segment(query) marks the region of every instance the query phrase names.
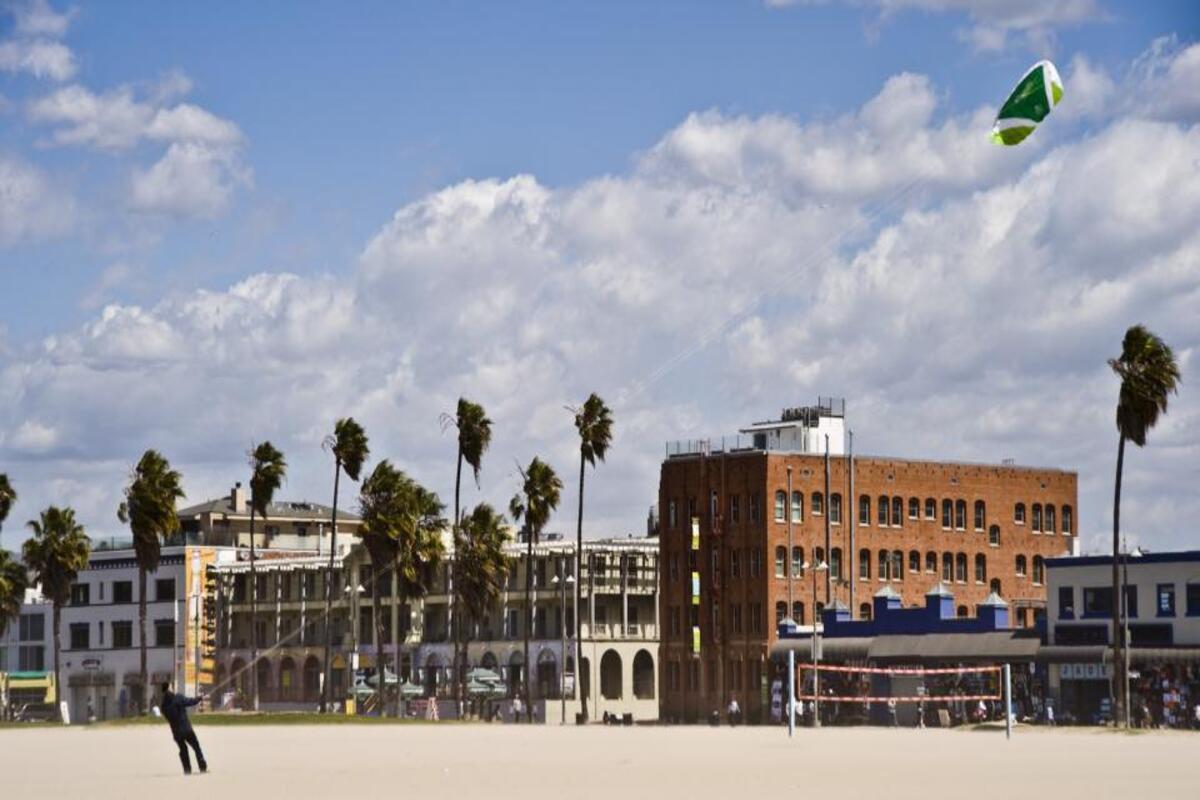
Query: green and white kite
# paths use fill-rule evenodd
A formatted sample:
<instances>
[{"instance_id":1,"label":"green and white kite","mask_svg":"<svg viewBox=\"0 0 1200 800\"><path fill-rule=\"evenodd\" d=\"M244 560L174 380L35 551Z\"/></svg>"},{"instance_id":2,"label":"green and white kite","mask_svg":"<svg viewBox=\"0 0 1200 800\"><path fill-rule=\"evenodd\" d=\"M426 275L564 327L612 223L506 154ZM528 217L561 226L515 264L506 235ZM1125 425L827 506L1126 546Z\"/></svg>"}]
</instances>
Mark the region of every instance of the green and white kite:
<instances>
[{"instance_id":1,"label":"green and white kite","mask_svg":"<svg viewBox=\"0 0 1200 800\"><path fill-rule=\"evenodd\" d=\"M1018 144L1030 135L1038 125L1060 101L1064 92L1062 81L1054 65L1048 59L1036 63L1026 72L999 111L991 135L992 142L1010 146Z\"/></svg>"}]
</instances>

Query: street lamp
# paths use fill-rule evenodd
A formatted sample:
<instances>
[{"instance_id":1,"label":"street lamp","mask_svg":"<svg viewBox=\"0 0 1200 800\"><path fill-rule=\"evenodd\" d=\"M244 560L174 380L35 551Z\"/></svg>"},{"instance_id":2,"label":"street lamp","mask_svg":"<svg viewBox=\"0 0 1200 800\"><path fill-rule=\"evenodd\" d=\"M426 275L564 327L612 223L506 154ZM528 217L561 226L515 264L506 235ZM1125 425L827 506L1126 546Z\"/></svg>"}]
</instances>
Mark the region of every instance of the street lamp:
<instances>
[{"instance_id":1,"label":"street lamp","mask_svg":"<svg viewBox=\"0 0 1200 800\"><path fill-rule=\"evenodd\" d=\"M365 593L365 589L361 584L357 584L355 594L351 596L351 585L347 584L343 589L343 593L347 598L349 604L348 611L348 618L350 622L351 632L350 687L352 691L357 676L358 664L357 640L358 620L358 597Z\"/></svg>"},{"instance_id":2,"label":"street lamp","mask_svg":"<svg viewBox=\"0 0 1200 800\"><path fill-rule=\"evenodd\" d=\"M817 626L818 619L816 611L817 597L817 572L828 571L828 563L821 561L811 568L812 574L812 602L813 622L811 642L811 654L814 667L814 706L813 727L820 727L819 702L820 695L819 684L819 665L820 657L819 634ZM806 569L810 566L806 562L801 569Z\"/></svg>"},{"instance_id":3,"label":"street lamp","mask_svg":"<svg viewBox=\"0 0 1200 800\"><path fill-rule=\"evenodd\" d=\"M566 602L568 587L573 587L575 583L574 575L569 575L562 581L557 574L552 577L552 584L560 587L560 656L562 660L562 667L560 675L561 724L566 725L566 690L565 681L566 673L565 669L567 656L566 651L567 644L566 633L566 615L567 611ZM566 559L560 559L560 569L565 572L567 563ZM576 673L580 667L577 663Z\"/></svg>"}]
</instances>

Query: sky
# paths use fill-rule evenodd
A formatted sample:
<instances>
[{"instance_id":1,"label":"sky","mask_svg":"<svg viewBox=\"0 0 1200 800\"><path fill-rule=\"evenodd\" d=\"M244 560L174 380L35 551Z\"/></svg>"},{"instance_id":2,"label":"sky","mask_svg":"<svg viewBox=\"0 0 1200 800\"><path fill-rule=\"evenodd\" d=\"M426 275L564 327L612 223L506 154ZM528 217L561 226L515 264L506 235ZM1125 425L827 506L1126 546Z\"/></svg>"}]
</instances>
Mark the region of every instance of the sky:
<instances>
[{"instance_id":1,"label":"sky","mask_svg":"<svg viewBox=\"0 0 1200 800\"><path fill-rule=\"evenodd\" d=\"M266 438L284 450L290 467L281 498L330 502L332 461L320 444L340 416L355 416L369 433L373 462L387 457L452 503L455 443L438 419L463 395L484 404L495 428L478 486L466 480L463 503L506 504L518 485L518 465L540 455L567 484L550 530L573 530L579 447L569 409L596 391L614 408L616 438L605 462L588 471L584 530L589 537L643 533L667 440L718 436L825 395L845 397L857 453L1059 467L1079 472L1078 525L1087 551L1111 538L1117 381L1107 366L1129 324L1145 323L1176 349L1184 381L1146 447L1127 452L1121 521L1130 543L1154 549L1196 547L1200 500L1200 398L1192 375L1200 354L1200 5L1089 0L729 0L722 2L97 3L0 0L0 464L20 495L0 535L2 546L18 548L26 521L49 504L73 506L93 537L122 536L115 512L131 467L145 448L159 448L183 474L189 503L216 497L247 477L246 451ZM1021 147L999 148L987 140L998 105L1036 59L1053 58L1067 86L1063 103Z\"/></svg>"}]
</instances>

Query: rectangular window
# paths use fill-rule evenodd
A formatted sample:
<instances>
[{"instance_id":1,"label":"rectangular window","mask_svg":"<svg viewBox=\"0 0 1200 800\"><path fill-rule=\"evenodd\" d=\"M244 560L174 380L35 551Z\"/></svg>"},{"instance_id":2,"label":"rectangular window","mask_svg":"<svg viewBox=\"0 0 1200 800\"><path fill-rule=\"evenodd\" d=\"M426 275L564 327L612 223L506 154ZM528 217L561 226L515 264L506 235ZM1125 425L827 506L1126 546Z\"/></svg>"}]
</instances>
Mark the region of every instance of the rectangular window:
<instances>
[{"instance_id":1,"label":"rectangular window","mask_svg":"<svg viewBox=\"0 0 1200 800\"><path fill-rule=\"evenodd\" d=\"M1166 584L1158 584L1157 589L1157 616L1162 617L1175 617L1175 587L1173 583Z\"/></svg>"},{"instance_id":2,"label":"rectangular window","mask_svg":"<svg viewBox=\"0 0 1200 800\"><path fill-rule=\"evenodd\" d=\"M736 548L730 551L730 571L732 579L740 577L740 561L739 552Z\"/></svg>"},{"instance_id":3,"label":"rectangular window","mask_svg":"<svg viewBox=\"0 0 1200 800\"><path fill-rule=\"evenodd\" d=\"M749 522L754 523L759 522L759 497L756 491L750 494Z\"/></svg>"},{"instance_id":4,"label":"rectangular window","mask_svg":"<svg viewBox=\"0 0 1200 800\"><path fill-rule=\"evenodd\" d=\"M24 645L19 647L18 652L18 670L23 671L32 671L41 672L45 671L45 648L40 645Z\"/></svg>"},{"instance_id":5,"label":"rectangular window","mask_svg":"<svg viewBox=\"0 0 1200 800\"><path fill-rule=\"evenodd\" d=\"M112 624L112 647L115 649L133 647L133 626L131 621L114 621Z\"/></svg>"},{"instance_id":6,"label":"rectangular window","mask_svg":"<svg viewBox=\"0 0 1200 800\"><path fill-rule=\"evenodd\" d=\"M737 524L740 520L740 497L737 493L730 496L730 521Z\"/></svg>"},{"instance_id":7,"label":"rectangular window","mask_svg":"<svg viewBox=\"0 0 1200 800\"><path fill-rule=\"evenodd\" d=\"M45 638L45 616L42 614L24 614L20 616L19 629L19 641L24 642L42 642Z\"/></svg>"},{"instance_id":8,"label":"rectangular window","mask_svg":"<svg viewBox=\"0 0 1200 800\"><path fill-rule=\"evenodd\" d=\"M176 600L175 582L173 578L156 579L155 584L155 596L157 601L162 602L172 601Z\"/></svg>"},{"instance_id":9,"label":"rectangular window","mask_svg":"<svg viewBox=\"0 0 1200 800\"><path fill-rule=\"evenodd\" d=\"M89 604L90 600L90 588L89 584L83 583L76 583L71 585L71 595L70 604L73 606L85 606Z\"/></svg>"},{"instance_id":10,"label":"rectangular window","mask_svg":"<svg viewBox=\"0 0 1200 800\"><path fill-rule=\"evenodd\" d=\"M942 512L941 527L948 530L952 527L953 503L947 499L942 501Z\"/></svg>"},{"instance_id":11,"label":"rectangular window","mask_svg":"<svg viewBox=\"0 0 1200 800\"><path fill-rule=\"evenodd\" d=\"M308 525L296 524L294 527L294 532L296 536L304 537L308 535Z\"/></svg>"},{"instance_id":12,"label":"rectangular window","mask_svg":"<svg viewBox=\"0 0 1200 800\"><path fill-rule=\"evenodd\" d=\"M733 631L738 634L742 633L742 625L741 606L736 604L731 607L731 616Z\"/></svg>"},{"instance_id":13,"label":"rectangular window","mask_svg":"<svg viewBox=\"0 0 1200 800\"><path fill-rule=\"evenodd\" d=\"M155 639L155 647L175 647L175 623L170 619L157 619L154 621Z\"/></svg>"},{"instance_id":14,"label":"rectangular window","mask_svg":"<svg viewBox=\"0 0 1200 800\"><path fill-rule=\"evenodd\" d=\"M926 520L932 520L936 518L936 501L932 498L928 498L925 500L924 511L924 516Z\"/></svg>"},{"instance_id":15,"label":"rectangular window","mask_svg":"<svg viewBox=\"0 0 1200 800\"><path fill-rule=\"evenodd\" d=\"M74 650L85 650L90 648L90 627L88 623L72 623L69 627L69 634L70 648Z\"/></svg>"},{"instance_id":16,"label":"rectangular window","mask_svg":"<svg viewBox=\"0 0 1200 800\"><path fill-rule=\"evenodd\" d=\"M1111 587L1096 587L1094 588L1085 588L1083 598L1084 602L1083 615L1087 617L1111 617L1113 608Z\"/></svg>"},{"instance_id":17,"label":"rectangular window","mask_svg":"<svg viewBox=\"0 0 1200 800\"><path fill-rule=\"evenodd\" d=\"M1124 587L1125 607L1125 611L1130 618L1135 618L1138 616L1137 591L1136 585L1129 585Z\"/></svg>"},{"instance_id":18,"label":"rectangular window","mask_svg":"<svg viewBox=\"0 0 1200 800\"><path fill-rule=\"evenodd\" d=\"M668 502L668 526L673 529L677 526L677 506L676 501L673 499Z\"/></svg>"},{"instance_id":19,"label":"rectangular window","mask_svg":"<svg viewBox=\"0 0 1200 800\"><path fill-rule=\"evenodd\" d=\"M112 602L118 604L127 604L133 602L133 590L131 581L114 581L113 585Z\"/></svg>"},{"instance_id":20,"label":"rectangular window","mask_svg":"<svg viewBox=\"0 0 1200 800\"><path fill-rule=\"evenodd\" d=\"M1058 598L1059 610L1058 619L1074 619L1075 615L1074 610L1074 602L1073 587L1064 586L1059 588L1059 596Z\"/></svg>"},{"instance_id":21,"label":"rectangular window","mask_svg":"<svg viewBox=\"0 0 1200 800\"><path fill-rule=\"evenodd\" d=\"M1190 617L1200 616L1200 583L1189 583L1186 587L1186 614Z\"/></svg>"}]
</instances>

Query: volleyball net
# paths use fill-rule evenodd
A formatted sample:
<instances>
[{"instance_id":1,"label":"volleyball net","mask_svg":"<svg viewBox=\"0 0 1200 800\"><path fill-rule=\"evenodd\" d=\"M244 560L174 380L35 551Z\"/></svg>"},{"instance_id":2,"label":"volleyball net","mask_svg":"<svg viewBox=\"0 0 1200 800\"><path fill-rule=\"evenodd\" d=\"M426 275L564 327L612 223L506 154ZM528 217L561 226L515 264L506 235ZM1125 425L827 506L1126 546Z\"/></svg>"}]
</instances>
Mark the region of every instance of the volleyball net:
<instances>
[{"instance_id":1,"label":"volleyball net","mask_svg":"<svg viewBox=\"0 0 1200 800\"><path fill-rule=\"evenodd\" d=\"M801 701L860 703L954 703L988 701L1001 702L1004 698L1003 665L939 668L881 667L805 664L795 665L801 674L795 699Z\"/></svg>"}]
</instances>

